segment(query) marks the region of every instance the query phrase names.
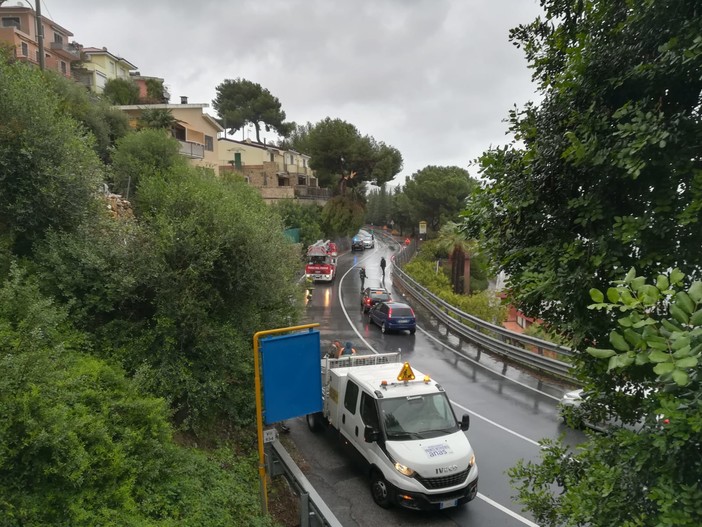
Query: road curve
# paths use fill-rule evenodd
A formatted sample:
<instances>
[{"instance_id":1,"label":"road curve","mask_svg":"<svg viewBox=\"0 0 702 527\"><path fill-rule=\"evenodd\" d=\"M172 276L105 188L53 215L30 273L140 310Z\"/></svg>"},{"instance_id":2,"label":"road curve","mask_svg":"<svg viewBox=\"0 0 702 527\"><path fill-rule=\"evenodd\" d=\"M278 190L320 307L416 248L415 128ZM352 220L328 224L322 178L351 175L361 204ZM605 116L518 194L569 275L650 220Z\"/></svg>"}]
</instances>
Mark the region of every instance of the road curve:
<instances>
[{"instance_id":1,"label":"road curve","mask_svg":"<svg viewBox=\"0 0 702 527\"><path fill-rule=\"evenodd\" d=\"M385 284L397 301L403 296L392 287L392 257L396 249L376 239L376 248L360 252L342 254L338 260L337 278L332 285L316 284L304 323L319 322L323 348L334 339L352 341L359 353L381 353L401 350L403 358L415 368L429 374L444 386L459 418L464 413L471 414L471 429L466 433L474 448L480 472L479 496L465 507L432 512L409 511L396 508L384 510L373 503L358 453L338 440L339 436L330 429L317 435L308 430L303 418L289 421L291 438L303 459L300 463L308 478L344 526L370 527L378 525L385 527L420 525L445 526L535 526L533 519L511 498L514 494L505 471L521 459L538 459L538 440L545 437L554 438L564 432L570 445L585 441L585 436L564 426L557 417L556 402L565 388L508 365L447 333L445 328L423 310L414 306L418 323L417 334L382 334L361 311L359 266L366 267L366 286L381 285L383 281L379 263L382 255L388 262Z\"/></svg>"}]
</instances>

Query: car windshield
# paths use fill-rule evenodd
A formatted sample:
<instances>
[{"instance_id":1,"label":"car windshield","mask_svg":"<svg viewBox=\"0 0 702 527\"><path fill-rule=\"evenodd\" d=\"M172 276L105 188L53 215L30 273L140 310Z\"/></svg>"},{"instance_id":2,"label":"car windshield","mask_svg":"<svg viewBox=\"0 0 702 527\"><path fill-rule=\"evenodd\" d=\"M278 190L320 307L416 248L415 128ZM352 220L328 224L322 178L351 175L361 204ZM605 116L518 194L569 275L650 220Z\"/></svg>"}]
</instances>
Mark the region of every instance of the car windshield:
<instances>
[{"instance_id":1,"label":"car windshield","mask_svg":"<svg viewBox=\"0 0 702 527\"><path fill-rule=\"evenodd\" d=\"M444 393L437 393L424 395L410 396L398 398L382 398L379 402L383 425L388 440L421 439L436 437L443 434L456 432L459 428L447 397Z\"/></svg>"},{"instance_id":2,"label":"car windshield","mask_svg":"<svg viewBox=\"0 0 702 527\"><path fill-rule=\"evenodd\" d=\"M392 309L392 317L412 317L414 316L411 309L408 307L403 307L393 306Z\"/></svg>"}]
</instances>

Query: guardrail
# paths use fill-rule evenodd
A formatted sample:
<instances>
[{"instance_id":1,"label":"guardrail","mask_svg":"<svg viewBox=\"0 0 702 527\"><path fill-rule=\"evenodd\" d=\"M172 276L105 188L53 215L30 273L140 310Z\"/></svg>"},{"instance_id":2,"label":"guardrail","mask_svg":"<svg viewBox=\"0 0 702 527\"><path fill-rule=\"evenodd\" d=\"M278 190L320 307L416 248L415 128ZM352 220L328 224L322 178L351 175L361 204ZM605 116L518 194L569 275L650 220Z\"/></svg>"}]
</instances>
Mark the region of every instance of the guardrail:
<instances>
[{"instance_id":1,"label":"guardrail","mask_svg":"<svg viewBox=\"0 0 702 527\"><path fill-rule=\"evenodd\" d=\"M299 498L300 527L342 527L342 525L322 499L279 441L278 439L266 445L266 460L268 471L271 477L279 475L284 475Z\"/></svg>"},{"instance_id":2,"label":"guardrail","mask_svg":"<svg viewBox=\"0 0 702 527\"><path fill-rule=\"evenodd\" d=\"M496 354L527 367L570 381L576 380L570 372L571 365L569 359L575 353L569 348L533 337L510 331L500 326L492 324L460 310L441 299L416 281L403 271L402 266L410 260L414 253L414 245L412 244L396 254L392 268L394 286L398 286L430 312L452 332L480 346L485 350ZM398 243L393 238L391 242Z\"/></svg>"}]
</instances>

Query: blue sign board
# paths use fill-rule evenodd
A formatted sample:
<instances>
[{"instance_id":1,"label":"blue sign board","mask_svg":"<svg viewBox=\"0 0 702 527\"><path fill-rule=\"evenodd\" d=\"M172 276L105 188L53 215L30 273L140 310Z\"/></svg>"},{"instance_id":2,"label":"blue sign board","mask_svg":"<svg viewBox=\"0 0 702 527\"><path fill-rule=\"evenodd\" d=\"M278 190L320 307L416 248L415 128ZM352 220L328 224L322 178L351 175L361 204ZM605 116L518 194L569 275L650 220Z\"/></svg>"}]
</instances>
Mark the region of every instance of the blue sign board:
<instances>
[{"instance_id":1,"label":"blue sign board","mask_svg":"<svg viewBox=\"0 0 702 527\"><path fill-rule=\"evenodd\" d=\"M321 351L319 330L310 330L305 332L260 338L260 346L262 361L262 384L264 408L264 421L266 425L287 419L322 411Z\"/></svg>"}]
</instances>

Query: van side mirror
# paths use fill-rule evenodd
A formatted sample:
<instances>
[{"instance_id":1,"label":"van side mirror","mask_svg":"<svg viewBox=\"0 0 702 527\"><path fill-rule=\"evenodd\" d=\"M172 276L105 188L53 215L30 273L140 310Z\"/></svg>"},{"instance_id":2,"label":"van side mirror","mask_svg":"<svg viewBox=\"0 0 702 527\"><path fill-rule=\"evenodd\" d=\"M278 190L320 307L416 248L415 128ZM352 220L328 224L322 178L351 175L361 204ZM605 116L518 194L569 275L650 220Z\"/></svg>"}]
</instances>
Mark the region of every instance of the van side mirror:
<instances>
[{"instance_id":1,"label":"van side mirror","mask_svg":"<svg viewBox=\"0 0 702 527\"><path fill-rule=\"evenodd\" d=\"M376 429L367 425L364 429L364 439L366 443L370 443L377 442L380 438L380 432Z\"/></svg>"},{"instance_id":2,"label":"van side mirror","mask_svg":"<svg viewBox=\"0 0 702 527\"><path fill-rule=\"evenodd\" d=\"M466 431L469 429L470 425L470 418L469 414L464 414L462 417L460 424L460 428L462 431Z\"/></svg>"}]
</instances>

